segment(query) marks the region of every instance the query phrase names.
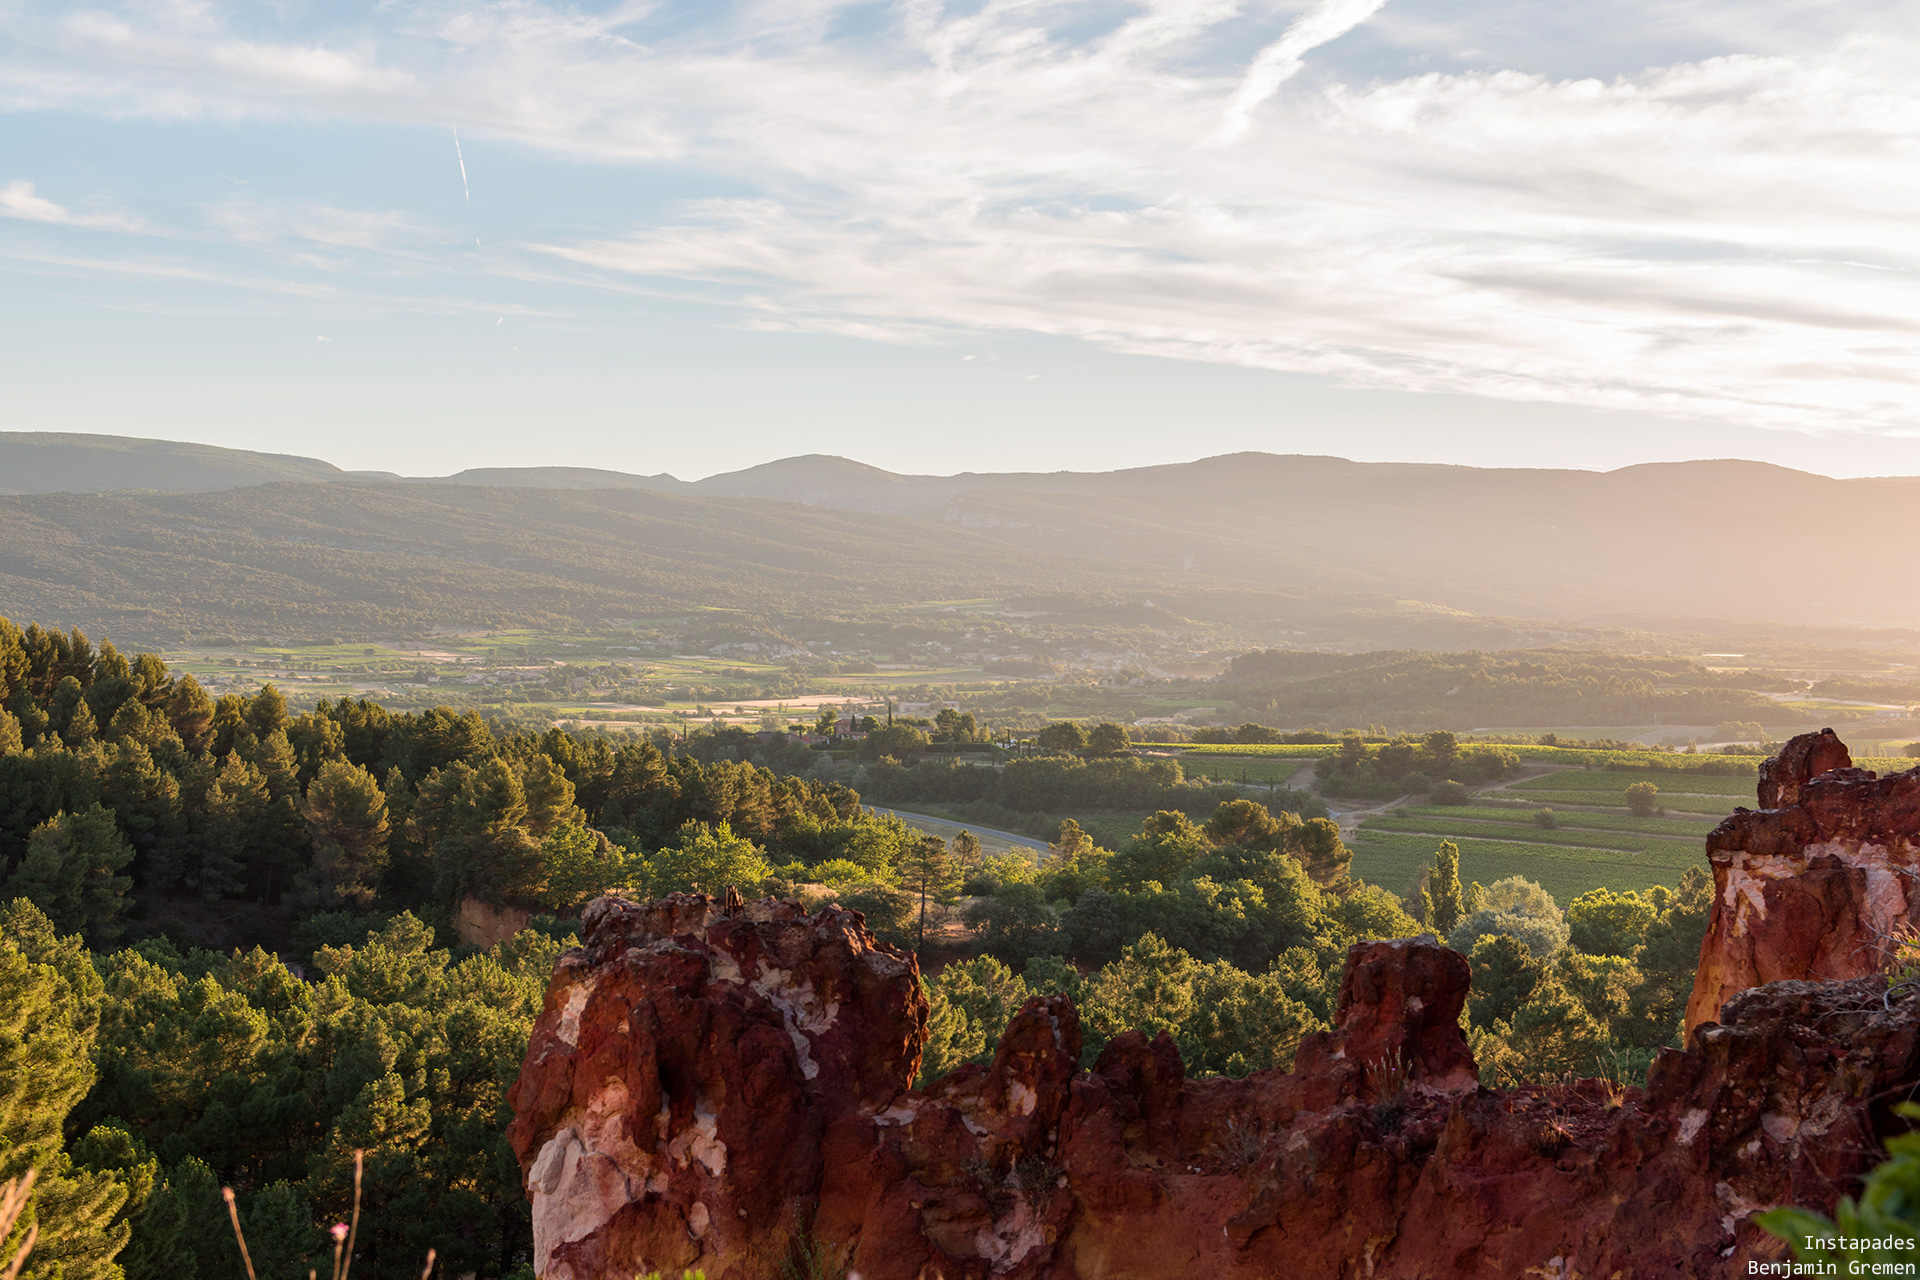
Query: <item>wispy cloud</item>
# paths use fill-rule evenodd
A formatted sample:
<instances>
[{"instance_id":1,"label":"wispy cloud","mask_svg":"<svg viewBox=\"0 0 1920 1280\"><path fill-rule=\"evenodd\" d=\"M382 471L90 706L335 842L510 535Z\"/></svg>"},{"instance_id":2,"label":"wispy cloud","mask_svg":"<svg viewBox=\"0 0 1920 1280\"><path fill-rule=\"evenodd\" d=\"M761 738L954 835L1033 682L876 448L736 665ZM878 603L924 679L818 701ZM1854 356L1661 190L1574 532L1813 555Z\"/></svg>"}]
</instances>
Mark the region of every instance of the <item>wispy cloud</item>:
<instances>
[{"instance_id":1,"label":"wispy cloud","mask_svg":"<svg viewBox=\"0 0 1920 1280\"><path fill-rule=\"evenodd\" d=\"M334 250L359 250L378 254L419 256L424 250L446 239L446 232L433 229L404 211L353 209L317 201L229 199L206 208L206 220L212 231L237 243L259 246L275 245Z\"/></svg>"},{"instance_id":2,"label":"wispy cloud","mask_svg":"<svg viewBox=\"0 0 1920 1280\"><path fill-rule=\"evenodd\" d=\"M1387 0L1324 0L1292 24L1283 35L1258 53L1228 105L1218 138L1225 143L1238 139L1248 128L1254 110L1273 96L1282 84L1303 69L1307 53L1353 30L1383 7Z\"/></svg>"},{"instance_id":3,"label":"wispy cloud","mask_svg":"<svg viewBox=\"0 0 1920 1280\"><path fill-rule=\"evenodd\" d=\"M261 10L203 4L183 18L141 3L69 16L53 6L22 11L35 39L0 59L0 103L159 116L369 118L485 136L547 153L705 173L716 195L644 217L616 208L554 210L537 252L565 280L626 291L673 289L732 307L746 325L821 329L901 342L1000 329L1069 335L1125 351L1327 374L1356 384L1632 408L1802 429L1910 430L1920 426L1920 257L1910 217L1920 198L1920 33L1899 5L1822 7L1819 28L1785 39L1801 6L1694 0L1664 26L1690 53L1588 76L1474 60L1465 36L1494 10L1358 0L1269 6L1218 0L996 0L954 7L937 0L746 0L704 12L628 3L603 16L536 0L397 0L306 31L262 28ZM368 215L290 229L316 246L401 249L409 228ZM1614 3L1552 8L1563 45L1675 8ZM1362 28L1372 42L1432 38L1397 61L1353 63ZM0 196L0 213L48 204L29 186ZM526 255L502 254L483 269L537 275ZM235 212L226 227L236 241L267 234ZM445 253L420 236L405 253Z\"/></svg>"},{"instance_id":4,"label":"wispy cloud","mask_svg":"<svg viewBox=\"0 0 1920 1280\"><path fill-rule=\"evenodd\" d=\"M0 185L0 217L56 225L130 232L138 232L148 229L142 220L119 213L78 211L39 195L32 180L18 179Z\"/></svg>"}]
</instances>

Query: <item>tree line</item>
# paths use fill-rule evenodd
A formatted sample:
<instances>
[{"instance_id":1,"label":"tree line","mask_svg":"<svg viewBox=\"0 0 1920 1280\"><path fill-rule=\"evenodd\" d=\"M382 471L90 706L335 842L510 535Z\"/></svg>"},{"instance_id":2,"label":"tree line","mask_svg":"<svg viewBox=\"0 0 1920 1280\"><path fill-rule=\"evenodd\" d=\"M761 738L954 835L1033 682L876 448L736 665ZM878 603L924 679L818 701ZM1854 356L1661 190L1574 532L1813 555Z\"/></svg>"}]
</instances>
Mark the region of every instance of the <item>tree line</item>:
<instances>
[{"instance_id":1,"label":"tree line","mask_svg":"<svg viewBox=\"0 0 1920 1280\"><path fill-rule=\"evenodd\" d=\"M1121 852L1098 850L1079 830L1067 829L1046 871L993 883L967 910L985 954L949 967L929 983L933 1029L924 1078L990 1055L1008 1018L1028 993L1072 994L1087 1026L1087 1064L1119 1030L1169 1031L1192 1072L1235 1074L1289 1066L1301 1035L1331 1025L1347 945L1361 939L1431 933L1469 956L1474 979L1466 1013L1469 1039L1487 1085L1598 1076L1624 1088L1640 1082L1660 1046L1676 1046L1711 907L1711 878L1695 867L1673 889L1583 892L1563 909L1537 884L1515 876L1488 886L1460 884L1458 847L1443 841L1408 901L1350 878L1335 839L1226 805L1204 825L1182 827L1179 814L1160 814Z\"/></svg>"},{"instance_id":2,"label":"tree line","mask_svg":"<svg viewBox=\"0 0 1920 1280\"><path fill-rule=\"evenodd\" d=\"M1799 714L1764 695L1797 689L1795 682L1762 673L1713 671L1692 660L1558 650L1450 653L1377 652L1354 655L1259 649L1235 658L1217 683L1235 699L1239 713L1263 724L1300 727L1381 724L1466 730L1478 725L1527 726L1652 723L1709 724L1738 719L1772 725L1794 724Z\"/></svg>"}]
</instances>

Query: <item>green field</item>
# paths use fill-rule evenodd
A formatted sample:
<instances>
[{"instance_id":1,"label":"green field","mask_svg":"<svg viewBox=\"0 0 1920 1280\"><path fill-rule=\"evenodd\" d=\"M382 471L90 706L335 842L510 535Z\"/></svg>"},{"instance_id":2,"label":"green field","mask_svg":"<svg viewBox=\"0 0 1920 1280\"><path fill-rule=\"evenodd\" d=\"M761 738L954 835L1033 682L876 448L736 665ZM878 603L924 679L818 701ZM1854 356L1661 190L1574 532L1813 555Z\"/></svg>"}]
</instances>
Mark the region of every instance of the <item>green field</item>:
<instances>
[{"instance_id":1,"label":"green field","mask_svg":"<svg viewBox=\"0 0 1920 1280\"><path fill-rule=\"evenodd\" d=\"M1540 791L1610 793L1621 798L1614 802L1623 805L1627 786L1643 781L1653 783L1663 793L1734 797L1752 800L1757 783L1755 775L1729 775L1656 770L1562 770L1510 784L1505 791L1517 793ZM1589 803L1606 803L1610 801L1597 799Z\"/></svg>"},{"instance_id":2,"label":"green field","mask_svg":"<svg viewBox=\"0 0 1920 1280\"><path fill-rule=\"evenodd\" d=\"M1568 769L1480 793L1481 804L1463 807L1409 806L1386 810L1363 821L1352 841L1354 875L1401 893L1414 881L1442 839L1452 839L1462 850L1462 878L1483 883L1519 874L1542 884L1563 906L1579 893L1596 887L1643 889L1655 884L1674 885L1688 866L1705 866L1704 839L1715 822L1751 792L1752 778L1714 774ZM1625 809L1625 787L1641 779L1656 782L1666 815L1639 819ZM1586 806L1556 809L1556 827L1540 827L1534 817L1541 807Z\"/></svg>"},{"instance_id":3,"label":"green field","mask_svg":"<svg viewBox=\"0 0 1920 1280\"><path fill-rule=\"evenodd\" d=\"M1450 818L1400 817L1396 814L1370 819L1364 824L1367 832L1421 833L1451 838L1472 838L1614 852L1644 852L1686 857L1699 847L1700 840L1620 831L1600 831L1560 827L1550 830L1525 822L1500 823L1465 821Z\"/></svg>"},{"instance_id":4,"label":"green field","mask_svg":"<svg viewBox=\"0 0 1920 1280\"><path fill-rule=\"evenodd\" d=\"M1678 813L1723 816L1742 803L1751 808L1755 802L1751 795L1741 798L1693 795L1662 791L1657 798L1657 805L1670 813ZM1510 792L1505 794L1519 794L1546 806L1611 806L1625 811L1624 794L1611 794L1593 791L1530 790L1522 793Z\"/></svg>"},{"instance_id":5,"label":"green field","mask_svg":"<svg viewBox=\"0 0 1920 1280\"><path fill-rule=\"evenodd\" d=\"M1580 893L1593 888L1644 889L1656 884L1675 885L1688 866L1706 866L1702 852L1683 855L1666 847L1642 853L1611 852L1549 844L1526 844L1459 838L1462 880L1486 883L1518 874L1542 884L1563 906ZM1354 876L1401 894L1410 890L1444 836L1382 832L1375 835L1364 828L1352 843Z\"/></svg>"},{"instance_id":6,"label":"green field","mask_svg":"<svg viewBox=\"0 0 1920 1280\"><path fill-rule=\"evenodd\" d=\"M1626 807L1625 788L1640 781L1650 782L1660 789L1655 803L1668 813L1723 817L1738 805L1754 806L1756 778L1690 772L1599 770L1563 770L1517 782L1485 795L1551 806L1605 806L1624 811Z\"/></svg>"},{"instance_id":7,"label":"green field","mask_svg":"<svg viewBox=\"0 0 1920 1280\"><path fill-rule=\"evenodd\" d=\"M1589 809L1555 810L1559 825L1551 830L1539 827L1533 816L1538 810L1535 806L1510 803L1502 807L1487 806L1443 807L1410 806L1391 811L1394 815L1518 824L1536 833L1555 834L1566 831L1614 832L1675 837L1690 840L1702 838L1714 825L1714 818L1667 817L1642 819L1625 814Z\"/></svg>"}]
</instances>

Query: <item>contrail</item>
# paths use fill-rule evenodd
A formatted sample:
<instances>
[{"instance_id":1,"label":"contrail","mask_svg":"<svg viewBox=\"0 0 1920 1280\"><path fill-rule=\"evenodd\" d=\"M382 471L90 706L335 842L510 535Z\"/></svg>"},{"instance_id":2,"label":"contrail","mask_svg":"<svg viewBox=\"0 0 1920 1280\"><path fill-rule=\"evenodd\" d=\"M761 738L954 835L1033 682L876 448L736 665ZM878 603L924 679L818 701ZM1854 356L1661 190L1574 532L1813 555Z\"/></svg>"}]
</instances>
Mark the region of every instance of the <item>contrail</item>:
<instances>
[{"instance_id":1,"label":"contrail","mask_svg":"<svg viewBox=\"0 0 1920 1280\"><path fill-rule=\"evenodd\" d=\"M1303 55L1357 27L1385 5L1386 0L1324 0L1316 7L1295 21L1280 38L1258 52L1226 111L1220 128L1209 141L1216 146L1234 142L1249 126L1252 112L1303 67Z\"/></svg>"},{"instance_id":2,"label":"contrail","mask_svg":"<svg viewBox=\"0 0 1920 1280\"><path fill-rule=\"evenodd\" d=\"M453 136L456 152L456 158L459 164L466 204L470 207L471 201L467 175L464 165L464 160L462 155L456 126L453 130Z\"/></svg>"}]
</instances>

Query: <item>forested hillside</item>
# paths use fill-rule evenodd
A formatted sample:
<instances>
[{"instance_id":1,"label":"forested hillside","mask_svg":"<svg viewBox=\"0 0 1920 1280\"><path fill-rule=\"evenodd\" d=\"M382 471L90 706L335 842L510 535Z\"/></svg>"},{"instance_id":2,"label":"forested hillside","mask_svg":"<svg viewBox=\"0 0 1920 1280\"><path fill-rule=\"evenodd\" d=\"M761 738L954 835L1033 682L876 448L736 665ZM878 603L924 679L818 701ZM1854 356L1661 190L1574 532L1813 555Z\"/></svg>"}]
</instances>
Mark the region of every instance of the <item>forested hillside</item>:
<instances>
[{"instance_id":1,"label":"forested hillside","mask_svg":"<svg viewBox=\"0 0 1920 1280\"><path fill-rule=\"evenodd\" d=\"M1252 642L1460 645L1564 623L1649 629L1920 627L1911 593L1885 590L1886 567L1872 549L1920 535L1920 479L1837 479L1733 460L1644 466L1607 473L1359 463L1336 458L1242 454L1126 471L903 476L833 456L798 457L696 481L575 467L469 469L431 482L359 479L316 460L108 437L0 434L0 488L41 494L0 499L0 609L116 631L275 628L358 634L467 625L573 625L667 608L755 608L804 617L903 602L1055 598L1148 605L1204 625L1245 626ZM1843 556L1821 539L1753 540L1771 512L1837 511L1877 540ZM176 496L70 496L122 487L184 491Z\"/></svg>"},{"instance_id":2,"label":"forested hillside","mask_svg":"<svg viewBox=\"0 0 1920 1280\"><path fill-rule=\"evenodd\" d=\"M784 504L751 504L620 490L589 491L346 482L321 485L270 485L203 495L49 495L0 499L0 600L11 610L146 634L217 630L352 638L427 633L437 626L565 628L591 620L643 618L661 611L724 609L807 616L853 613L928 600L980 598L1009 592L1136 600L1147 591L1223 614L1278 612L1287 602L1234 585L1179 582L1171 575L1032 554L929 522Z\"/></svg>"},{"instance_id":3,"label":"forested hillside","mask_svg":"<svg viewBox=\"0 0 1920 1280\"><path fill-rule=\"evenodd\" d=\"M348 473L318 459L169 441L70 433L34 432L0 432L0 495L64 492L91 493L128 489L173 493L207 492L267 483L328 481L347 478Z\"/></svg>"}]
</instances>

